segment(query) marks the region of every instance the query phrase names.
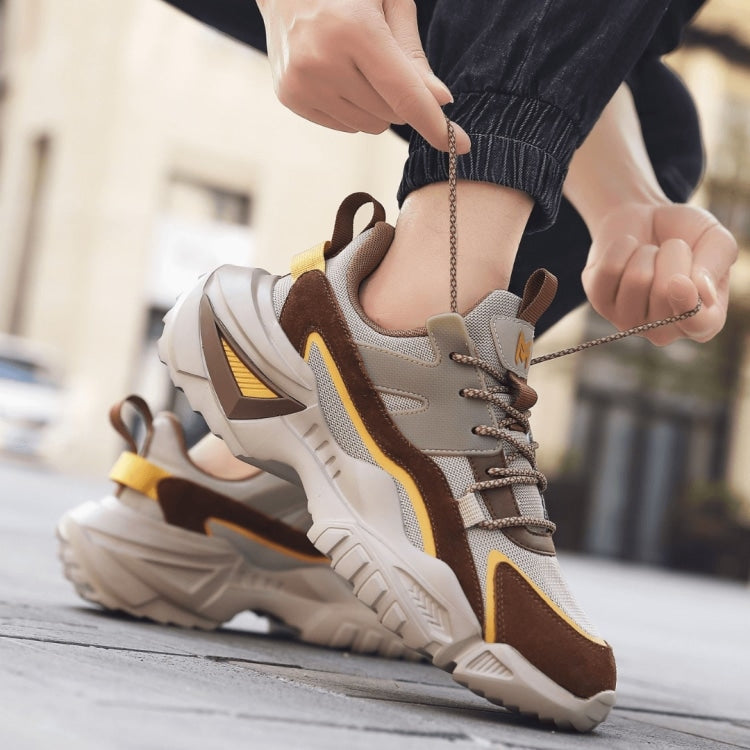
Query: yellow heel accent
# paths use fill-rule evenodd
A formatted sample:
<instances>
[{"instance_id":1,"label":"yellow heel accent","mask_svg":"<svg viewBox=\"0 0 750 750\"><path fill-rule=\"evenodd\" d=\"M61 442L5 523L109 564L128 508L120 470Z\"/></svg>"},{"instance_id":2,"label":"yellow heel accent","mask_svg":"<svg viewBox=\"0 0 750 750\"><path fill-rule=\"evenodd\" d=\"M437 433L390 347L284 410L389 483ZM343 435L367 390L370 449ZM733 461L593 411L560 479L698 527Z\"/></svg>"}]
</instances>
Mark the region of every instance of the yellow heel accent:
<instances>
[{"instance_id":1,"label":"yellow heel accent","mask_svg":"<svg viewBox=\"0 0 750 750\"><path fill-rule=\"evenodd\" d=\"M223 349L233 376L242 395L246 397L261 399L276 399L280 396L270 389L242 362L226 340L220 336Z\"/></svg>"},{"instance_id":2,"label":"yellow heel accent","mask_svg":"<svg viewBox=\"0 0 750 750\"><path fill-rule=\"evenodd\" d=\"M121 454L110 471L109 478L113 481L147 496L154 500L158 500L157 485L163 479L171 476L170 472L156 465L139 455L126 451Z\"/></svg>"},{"instance_id":3,"label":"yellow heel accent","mask_svg":"<svg viewBox=\"0 0 750 750\"><path fill-rule=\"evenodd\" d=\"M297 254L292 258L291 265L291 274L294 281L307 272L313 270L318 270L325 273L325 255L331 244L328 240Z\"/></svg>"},{"instance_id":4,"label":"yellow heel accent","mask_svg":"<svg viewBox=\"0 0 750 750\"><path fill-rule=\"evenodd\" d=\"M505 555L497 550L492 550L487 560L486 597L484 640L490 643L496 642L496 610L497 604L495 594L495 574L499 565L506 564L513 568L524 579L551 610L578 633L595 644L605 646L609 645L603 639L597 638L589 634L571 618L556 604L516 565Z\"/></svg>"}]
</instances>

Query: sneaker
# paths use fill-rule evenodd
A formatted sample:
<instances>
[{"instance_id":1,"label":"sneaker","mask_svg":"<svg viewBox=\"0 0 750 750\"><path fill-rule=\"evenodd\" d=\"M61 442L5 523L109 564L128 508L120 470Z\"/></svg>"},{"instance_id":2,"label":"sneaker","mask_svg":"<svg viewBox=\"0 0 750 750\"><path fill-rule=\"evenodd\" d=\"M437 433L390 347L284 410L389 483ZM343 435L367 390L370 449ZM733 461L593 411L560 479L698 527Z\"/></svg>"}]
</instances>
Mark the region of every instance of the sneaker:
<instances>
[{"instance_id":1,"label":"sneaker","mask_svg":"<svg viewBox=\"0 0 750 750\"><path fill-rule=\"evenodd\" d=\"M290 479L302 480L313 521L307 535L386 627L475 692L500 705L585 732L604 720L614 703L615 669L612 652L570 594L557 560L542 495L545 479L536 469L527 413L537 396L526 382L535 323L554 297L557 282L546 270L532 274L522 299L504 290L488 294L465 317L449 313L430 317L424 330L394 333L377 328L359 305L359 287L388 251L395 230L384 222L383 207L366 194L353 194L339 208L332 239L295 257L291 274L280 278L261 270L223 265L181 298L167 316L159 350L173 380L238 457ZM368 201L376 206L371 223L353 240L353 214Z\"/></svg>"},{"instance_id":2,"label":"sneaker","mask_svg":"<svg viewBox=\"0 0 750 750\"><path fill-rule=\"evenodd\" d=\"M153 418L145 401L132 395L112 408L110 421L131 447L119 457L109 476L118 486L112 495L80 505L63 516L57 527L64 572L82 598L110 610L117 610L165 624L213 629L247 609L287 625L303 642L393 657L415 657L397 637L381 626L374 613L355 598L348 583L329 568L329 560L304 536L311 523L303 490L264 472L246 479L226 480L210 475L194 464L186 451L182 427L174 415L164 411ZM136 408L144 420L145 436L140 452L121 414L125 402Z\"/></svg>"}]
</instances>

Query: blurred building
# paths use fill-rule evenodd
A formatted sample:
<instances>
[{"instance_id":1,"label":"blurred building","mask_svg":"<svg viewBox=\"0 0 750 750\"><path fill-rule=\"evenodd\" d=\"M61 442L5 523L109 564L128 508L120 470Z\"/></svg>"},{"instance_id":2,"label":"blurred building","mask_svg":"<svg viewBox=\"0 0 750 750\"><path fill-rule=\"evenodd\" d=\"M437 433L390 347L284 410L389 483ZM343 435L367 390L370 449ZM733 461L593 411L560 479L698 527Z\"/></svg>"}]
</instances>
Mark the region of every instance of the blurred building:
<instances>
[{"instance_id":1,"label":"blurred building","mask_svg":"<svg viewBox=\"0 0 750 750\"><path fill-rule=\"evenodd\" d=\"M66 377L67 417L58 435L55 462L69 469L100 473L106 469L120 444L105 422L109 405L128 391L141 390L160 405L169 405L168 381L152 350L163 312L198 274L224 261L265 266L286 273L290 256L330 235L334 213L343 195L363 189L382 197L391 215L406 146L395 136L341 135L307 123L282 108L273 93L266 58L155 0L3 0L2 7L0 174L0 329L46 342L57 348Z\"/></svg>"},{"instance_id":2,"label":"blurred building","mask_svg":"<svg viewBox=\"0 0 750 750\"><path fill-rule=\"evenodd\" d=\"M157 0L0 0L0 329L54 346L65 374L65 417L50 451L53 462L66 470L105 473L121 445L105 421L109 405L129 392L140 391L158 406L177 408L188 419L189 408L177 399L154 352L162 315L178 293L200 273L222 262L264 265L272 271L285 273L291 255L328 236L339 200L353 190L367 190L384 201L392 218L405 145L394 136L343 135L314 126L287 112L275 99L265 58L186 17ZM736 292L728 331L710 347L680 343L661 352L640 340L544 365L532 383L541 392L533 423L542 443L539 462L554 480L549 500L564 545L601 554L666 564L683 564L677 539L698 539L712 555L716 539L747 540L737 518L750 518L750 491L745 484L745 465L750 456L750 348L748 344L750 209L750 23L742 0L712 0L672 62L695 94L703 121L709 170L696 200L711 208L737 234L745 253L735 275ZM549 351L600 333L603 324L583 308L553 329L537 347ZM706 527L701 515L716 506L727 512L727 522L699 540ZM706 563L705 567L736 575L734 558Z\"/></svg>"}]
</instances>

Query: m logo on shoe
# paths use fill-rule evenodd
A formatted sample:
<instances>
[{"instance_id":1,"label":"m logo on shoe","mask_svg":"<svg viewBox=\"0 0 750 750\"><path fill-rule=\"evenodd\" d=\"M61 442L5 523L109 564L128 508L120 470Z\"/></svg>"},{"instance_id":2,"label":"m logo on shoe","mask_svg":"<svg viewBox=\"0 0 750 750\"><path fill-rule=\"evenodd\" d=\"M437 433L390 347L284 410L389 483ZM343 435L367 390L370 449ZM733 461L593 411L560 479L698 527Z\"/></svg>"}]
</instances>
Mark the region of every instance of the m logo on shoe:
<instances>
[{"instance_id":1,"label":"m logo on shoe","mask_svg":"<svg viewBox=\"0 0 750 750\"><path fill-rule=\"evenodd\" d=\"M520 331L518 337L515 355L515 363L518 365L523 363L527 369L529 365L532 345L532 341L525 338L523 331Z\"/></svg>"}]
</instances>

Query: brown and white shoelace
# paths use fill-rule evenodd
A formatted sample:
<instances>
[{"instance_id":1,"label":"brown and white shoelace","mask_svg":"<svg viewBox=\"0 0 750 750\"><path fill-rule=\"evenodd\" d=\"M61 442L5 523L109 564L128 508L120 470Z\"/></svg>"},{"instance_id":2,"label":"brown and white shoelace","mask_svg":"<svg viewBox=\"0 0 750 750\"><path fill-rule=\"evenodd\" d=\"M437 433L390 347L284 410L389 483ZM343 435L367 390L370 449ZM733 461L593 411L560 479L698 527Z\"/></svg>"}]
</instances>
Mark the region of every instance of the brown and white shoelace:
<instances>
[{"instance_id":1,"label":"brown and white shoelace","mask_svg":"<svg viewBox=\"0 0 750 750\"><path fill-rule=\"evenodd\" d=\"M467 487L467 492L478 492L518 484L537 485L542 493L547 487L546 477L536 467L536 454L537 443L525 439L530 430L529 420L530 412L516 409L508 399L515 390L508 382L507 375L479 357L452 353L453 361L480 369L492 377L498 383L485 389L467 388L461 392L464 397L486 401L500 408L506 415L496 426L480 425L473 428L474 433L503 440L528 461L531 469L523 470L499 467L486 470L491 479L476 482ZM450 311L457 314L457 155L455 135L451 121L446 116L449 145L448 173L449 201L450 281ZM695 307L683 313L643 324L532 359L531 366L619 340L691 318L701 310L703 302L699 299ZM543 529L551 535L555 530L555 524L549 520L527 516L513 516L481 522L477 526L488 529L498 529L527 526Z\"/></svg>"}]
</instances>

